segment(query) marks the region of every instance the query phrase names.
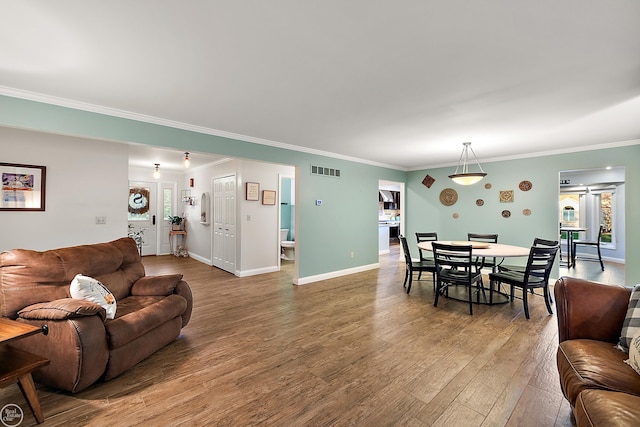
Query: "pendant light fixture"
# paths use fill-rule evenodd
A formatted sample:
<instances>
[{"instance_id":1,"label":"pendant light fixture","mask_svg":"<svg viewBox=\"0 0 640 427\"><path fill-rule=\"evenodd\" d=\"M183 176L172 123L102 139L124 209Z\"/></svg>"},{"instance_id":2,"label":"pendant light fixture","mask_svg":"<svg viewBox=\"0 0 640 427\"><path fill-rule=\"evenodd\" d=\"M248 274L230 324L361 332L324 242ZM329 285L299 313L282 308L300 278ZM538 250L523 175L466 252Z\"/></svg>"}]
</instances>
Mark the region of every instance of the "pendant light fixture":
<instances>
[{"instance_id":1,"label":"pendant light fixture","mask_svg":"<svg viewBox=\"0 0 640 427\"><path fill-rule=\"evenodd\" d=\"M190 163L189 152L185 152L184 165L185 168L187 168L189 167L191 162Z\"/></svg>"},{"instance_id":2,"label":"pendant light fixture","mask_svg":"<svg viewBox=\"0 0 640 427\"><path fill-rule=\"evenodd\" d=\"M471 147L471 142L463 142L464 147L454 174L448 176L456 183L462 185L469 185L477 183L484 178L487 174L485 173L480 165L475 153ZM469 172L468 160L468 153L470 149L480 172ZM460 173L458 172L461 167Z\"/></svg>"},{"instance_id":3,"label":"pendant light fixture","mask_svg":"<svg viewBox=\"0 0 640 427\"><path fill-rule=\"evenodd\" d=\"M155 163L155 169L153 173L153 177L156 179L160 178L160 174L159 169L160 164L159 163Z\"/></svg>"}]
</instances>

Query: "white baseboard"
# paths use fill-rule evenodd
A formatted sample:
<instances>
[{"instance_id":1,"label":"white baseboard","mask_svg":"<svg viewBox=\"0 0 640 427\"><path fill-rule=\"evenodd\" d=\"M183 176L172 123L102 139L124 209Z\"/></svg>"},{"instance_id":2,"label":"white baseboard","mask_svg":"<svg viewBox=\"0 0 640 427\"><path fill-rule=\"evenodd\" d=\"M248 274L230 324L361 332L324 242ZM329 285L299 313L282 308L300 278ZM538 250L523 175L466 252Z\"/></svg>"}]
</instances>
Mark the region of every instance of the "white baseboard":
<instances>
[{"instance_id":1,"label":"white baseboard","mask_svg":"<svg viewBox=\"0 0 640 427\"><path fill-rule=\"evenodd\" d=\"M212 266L212 261L196 254L189 252L189 257L201 262L210 266Z\"/></svg>"},{"instance_id":2,"label":"white baseboard","mask_svg":"<svg viewBox=\"0 0 640 427\"><path fill-rule=\"evenodd\" d=\"M348 269L330 272L317 275L294 279L294 285L304 285L320 281L339 277L362 272L370 270L379 268L381 264L377 263L365 265Z\"/></svg>"},{"instance_id":3,"label":"white baseboard","mask_svg":"<svg viewBox=\"0 0 640 427\"><path fill-rule=\"evenodd\" d=\"M278 266L270 266L270 267L248 270L244 270L242 271L236 270L235 275L238 277L245 277L257 275L266 273L270 273L279 271L277 267Z\"/></svg>"}]
</instances>

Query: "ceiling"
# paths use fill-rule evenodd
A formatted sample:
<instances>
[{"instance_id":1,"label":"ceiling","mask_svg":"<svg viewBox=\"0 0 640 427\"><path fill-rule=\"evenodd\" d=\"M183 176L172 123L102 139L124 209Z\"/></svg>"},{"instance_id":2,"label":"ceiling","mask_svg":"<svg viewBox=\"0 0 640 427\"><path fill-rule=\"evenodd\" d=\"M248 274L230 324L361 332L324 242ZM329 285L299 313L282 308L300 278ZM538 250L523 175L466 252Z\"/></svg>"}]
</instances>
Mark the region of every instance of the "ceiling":
<instances>
[{"instance_id":1,"label":"ceiling","mask_svg":"<svg viewBox=\"0 0 640 427\"><path fill-rule=\"evenodd\" d=\"M469 140L480 161L632 143L640 137L640 2L632 0L583 1L443 0L368 0L303 2L295 0L251 1L174 0L56 1L4 0L0 17L0 93L119 115L135 114L153 121L268 144L410 170L457 163L464 142Z\"/></svg>"}]
</instances>

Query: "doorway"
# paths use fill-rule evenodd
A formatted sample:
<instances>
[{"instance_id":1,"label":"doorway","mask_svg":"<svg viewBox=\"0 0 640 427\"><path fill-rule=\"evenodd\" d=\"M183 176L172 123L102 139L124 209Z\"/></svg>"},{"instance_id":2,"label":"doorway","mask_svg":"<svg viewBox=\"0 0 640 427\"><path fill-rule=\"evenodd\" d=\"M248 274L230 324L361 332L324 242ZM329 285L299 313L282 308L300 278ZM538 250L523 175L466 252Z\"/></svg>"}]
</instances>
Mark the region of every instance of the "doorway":
<instances>
[{"instance_id":1,"label":"doorway","mask_svg":"<svg viewBox=\"0 0 640 427\"><path fill-rule=\"evenodd\" d=\"M576 239L596 240L600 226L604 226L601 242L602 257L611 261L621 263L625 263L625 217L624 213L625 199L625 167L607 167L581 170L561 171L559 175L560 182L559 195L559 223L563 225L584 228L585 232L575 233L572 237ZM563 253L568 253L566 246L569 235L561 234L561 242L563 246ZM585 255L593 255L591 252Z\"/></svg>"},{"instance_id":2,"label":"doorway","mask_svg":"<svg viewBox=\"0 0 640 427\"><path fill-rule=\"evenodd\" d=\"M390 247L399 244L399 236L405 234L405 221L403 214L405 211L405 186L404 182L399 182L379 180L378 203L378 230L379 252L380 255L391 253Z\"/></svg>"}]
</instances>

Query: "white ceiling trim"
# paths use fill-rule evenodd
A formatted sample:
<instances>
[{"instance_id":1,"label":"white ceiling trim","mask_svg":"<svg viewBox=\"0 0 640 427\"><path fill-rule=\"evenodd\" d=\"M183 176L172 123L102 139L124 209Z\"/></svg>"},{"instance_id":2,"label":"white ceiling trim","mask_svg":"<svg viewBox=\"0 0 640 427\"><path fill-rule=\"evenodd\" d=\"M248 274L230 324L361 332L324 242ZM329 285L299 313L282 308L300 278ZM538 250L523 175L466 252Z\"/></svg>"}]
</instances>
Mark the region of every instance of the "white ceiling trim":
<instances>
[{"instance_id":1,"label":"white ceiling trim","mask_svg":"<svg viewBox=\"0 0 640 427\"><path fill-rule=\"evenodd\" d=\"M153 124L205 134L233 139L279 148L360 163L404 171L408 169L396 165L386 164L363 159L285 143L203 127L142 114L67 99L8 87L0 85L0 95L28 100L75 109Z\"/></svg>"},{"instance_id":2,"label":"white ceiling trim","mask_svg":"<svg viewBox=\"0 0 640 427\"><path fill-rule=\"evenodd\" d=\"M630 140L610 143L606 143L581 147L567 148L523 154L519 155L503 156L488 158L483 158L479 159L481 164L493 162L515 160L528 158L539 157L554 155L567 154L579 152L622 147L636 145L640 145L640 139ZM450 163L431 165L407 169L407 171L413 171L446 167L456 166L457 162L455 163Z\"/></svg>"},{"instance_id":3,"label":"white ceiling trim","mask_svg":"<svg viewBox=\"0 0 640 427\"><path fill-rule=\"evenodd\" d=\"M396 165L380 163L368 160L310 148L244 135L203 127L156 117L67 99L8 87L0 85L0 95L23 99L85 111L149 123L179 129L274 147L365 164L404 171L412 171L454 166L458 163L431 164L413 168L407 168ZM481 162L489 162L504 161L570 153L628 146L640 144L640 139L631 140L572 148L568 148L509 156L504 156L489 158L483 158Z\"/></svg>"}]
</instances>

